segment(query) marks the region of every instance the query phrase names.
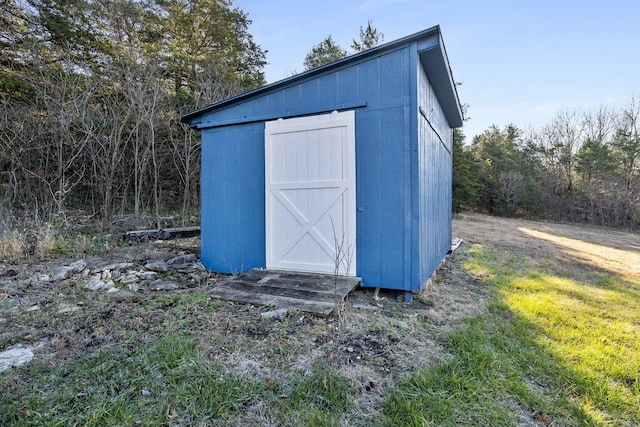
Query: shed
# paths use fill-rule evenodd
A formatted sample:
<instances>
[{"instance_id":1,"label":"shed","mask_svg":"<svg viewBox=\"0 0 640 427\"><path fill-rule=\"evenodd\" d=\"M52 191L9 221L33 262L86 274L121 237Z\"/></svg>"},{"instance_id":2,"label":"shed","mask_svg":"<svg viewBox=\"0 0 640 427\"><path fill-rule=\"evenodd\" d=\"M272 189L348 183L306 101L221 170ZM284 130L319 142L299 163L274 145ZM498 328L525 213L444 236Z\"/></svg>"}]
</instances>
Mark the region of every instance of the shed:
<instances>
[{"instance_id":1,"label":"shed","mask_svg":"<svg viewBox=\"0 0 640 427\"><path fill-rule=\"evenodd\" d=\"M415 292L420 290L445 257L451 246L452 129L462 125L461 109L439 25L426 30L190 112L181 121L202 132L201 210L202 262L210 270L223 273L239 273L258 268L354 275L361 277L363 286Z\"/></svg>"}]
</instances>

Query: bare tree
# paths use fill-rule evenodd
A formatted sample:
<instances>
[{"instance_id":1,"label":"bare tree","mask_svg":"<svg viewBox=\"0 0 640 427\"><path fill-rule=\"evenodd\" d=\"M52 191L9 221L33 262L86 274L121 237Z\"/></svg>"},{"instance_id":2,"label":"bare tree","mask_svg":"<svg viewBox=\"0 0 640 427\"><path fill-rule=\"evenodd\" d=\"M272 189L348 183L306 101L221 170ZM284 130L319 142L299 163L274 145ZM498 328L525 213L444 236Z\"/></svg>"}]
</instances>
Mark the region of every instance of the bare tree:
<instances>
[{"instance_id":1,"label":"bare tree","mask_svg":"<svg viewBox=\"0 0 640 427\"><path fill-rule=\"evenodd\" d=\"M181 111L217 102L227 98L237 93L239 89L236 84L228 80L223 71L216 64L208 63L202 66L201 72L197 73L191 83L191 91L193 95L193 104L178 107L178 116L170 123L169 130L171 149L171 157L181 184L182 200L181 215L183 223L188 217L191 206L198 203L197 182L199 178L201 146L200 139L194 135L194 131L179 121Z\"/></svg>"},{"instance_id":2,"label":"bare tree","mask_svg":"<svg viewBox=\"0 0 640 427\"><path fill-rule=\"evenodd\" d=\"M510 216L515 214L524 192L525 183L525 179L523 175L517 171L504 171L499 174L495 197L503 214Z\"/></svg>"},{"instance_id":3,"label":"bare tree","mask_svg":"<svg viewBox=\"0 0 640 427\"><path fill-rule=\"evenodd\" d=\"M79 126L79 118L86 109L92 94L92 88L88 86L86 76L79 73L69 72L74 63L73 58L64 58L68 61L59 63L57 67L46 66L44 58L34 51L33 56L42 65L36 68L39 72L29 75L28 80L35 91L35 102L29 107L30 119L36 121L33 125L39 128L37 134L29 148L37 152L37 161L28 163L22 163L23 170L29 175L38 179L49 197L44 206L51 206L55 210L48 212L57 215L66 224L66 200L72 192L84 179L86 170L81 156L88 139Z\"/></svg>"},{"instance_id":4,"label":"bare tree","mask_svg":"<svg viewBox=\"0 0 640 427\"><path fill-rule=\"evenodd\" d=\"M98 208L105 224L110 225L114 211L115 192L125 184L128 174L126 170L128 165L125 160L134 136L135 123L134 106L130 103L122 102L121 91L116 88L111 88L104 91L94 99L91 109L87 108L82 116L81 123L84 131L89 139L85 149L88 162L91 166L91 180L100 200ZM95 87L102 87L107 86L101 77L94 76L93 80ZM114 67L110 73L119 74L125 71L120 67Z\"/></svg>"},{"instance_id":5,"label":"bare tree","mask_svg":"<svg viewBox=\"0 0 640 427\"><path fill-rule=\"evenodd\" d=\"M163 143L157 139L157 131L160 124L167 117L162 117L166 112L166 93L163 89L159 69L149 64L143 66L131 62L127 65L125 78L121 81L123 98L130 106L134 116L133 130L132 135L133 139L134 211L136 216L140 215L144 193L147 189L146 181L149 176L147 167L151 165L151 177L152 181L151 190L153 201L154 213L158 222L160 217L160 160L158 156L158 145Z\"/></svg>"},{"instance_id":6,"label":"bare tree","mask_svg":"<svg viewBox=\"0 0 640 427\"><path fill-rule=\"evenodd\" d=\"M614 110L602 105L594 110L586 111L582 117L582 129L585 140L597 141L602 143L611 139L619 126L619 121L617 115Z\"/></svg>"},{"instance_id":7,"label":"bare tree","mask_svg":"<svg viewBox=\"0 0 640 427\"><path fill-rule=\"evenodd\" d=\"M197 194L192 194L197 186L195 182L198 177L200 159L201 145L199 138L195 137L193 130L189 129L187 125L177 123L171 129L170 138L172 153L172 159L177 173L180 179L182 186L182 199L181 216L183 224L189 216L190 208L193 201L197 199Z\"/></svg>"},{"instance_id":8,"label":"bare tree","mask_svg":"<svg viewBox=\"0 0 640 427\"><path fill-rule=\"evenodd\" d=\"M637 139L639 136L639 131L638 120L640 116L640 99L635 95L633 95L630 100L626 103L621 112L622 116L622 125L626 132L628 132L632 137Z\"/></svg>"}]
</instances>

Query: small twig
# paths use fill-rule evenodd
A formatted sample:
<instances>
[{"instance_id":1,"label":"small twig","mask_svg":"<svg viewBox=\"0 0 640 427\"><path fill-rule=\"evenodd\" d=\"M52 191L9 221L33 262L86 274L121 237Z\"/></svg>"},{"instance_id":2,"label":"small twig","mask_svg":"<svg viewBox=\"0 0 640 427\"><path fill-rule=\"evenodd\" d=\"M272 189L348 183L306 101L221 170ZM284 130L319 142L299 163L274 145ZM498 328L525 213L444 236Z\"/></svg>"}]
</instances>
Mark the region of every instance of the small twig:
<instances>
[{"instance_id":1,"label":"small twig","mask_svg":"<svg viewBox=\"0 0 640 427\"><path fill-rule=\"evenodd\" d=\"M407 341L410 337L406 337L396 343L392 346L389 346L387 349L377 354L371 356L375 358L380 357L388 353L394 349L396 347L401 344L402 344ZM424 344L416 343L417 346L424 346Z\"/></svg>"}]
</instances>

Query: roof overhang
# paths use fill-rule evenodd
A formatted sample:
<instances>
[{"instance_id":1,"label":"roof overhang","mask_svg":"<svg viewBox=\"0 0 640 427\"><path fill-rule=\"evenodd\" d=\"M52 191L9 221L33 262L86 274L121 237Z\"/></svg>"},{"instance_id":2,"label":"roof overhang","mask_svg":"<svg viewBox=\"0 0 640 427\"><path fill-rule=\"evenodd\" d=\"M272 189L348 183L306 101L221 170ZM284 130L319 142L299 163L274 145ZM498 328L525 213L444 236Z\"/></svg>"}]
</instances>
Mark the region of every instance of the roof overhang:
<instances>
[{"instance_id":1,"label":"roof overhang","mask_svg":"<svg viewBox=\"0 0 640 427\"><path fill-rule=\"evenodd\" d=\"M419 57L451 127L461 127L463 122L462 111L439 26L435 26L414 34L347 57L322 66L232 97L187 113L181 118L181 122L197 128L197 118L207 113L222 109L238 103L244 102L254 97L267 94L332 71L371 58L416 42Z\"/></svg>"},{"instance_id":2,"label":"roof overhang","mask_svg":"<svg viewBox=\"0 0 640 427\"><path fill-rule=\"evenodd\" d=\"M445 47L440 34L438 34L439 42L437 45L427 46L423 48L418 47L418 54L422 65L436 94L450 126L454 128L462 127L463 123L463 115L457 91L457 86L452 74Z\"/></svg>"}]
</instances>

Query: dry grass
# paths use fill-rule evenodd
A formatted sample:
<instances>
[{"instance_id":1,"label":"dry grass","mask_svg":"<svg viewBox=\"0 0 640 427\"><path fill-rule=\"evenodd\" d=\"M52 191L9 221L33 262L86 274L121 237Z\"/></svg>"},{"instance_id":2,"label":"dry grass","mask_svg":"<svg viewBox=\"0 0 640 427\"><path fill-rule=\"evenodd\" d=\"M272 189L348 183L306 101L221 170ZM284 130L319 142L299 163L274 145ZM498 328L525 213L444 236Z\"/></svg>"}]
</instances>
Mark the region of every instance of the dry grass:
<instances>
[{"instance_id":1,"label":"dry grass","mask_svg":"<svg viewBox=\"0 0 640 427\"><path fill-rule=\"evenodd\" d=\"M640 265L639 261L640 238L632 239L633 235L629 234L620 235L612 231L600 230L593 230L583 231L579 239L567 237L535 229L518 226L518 230L538 242L545 242L553 246L552 251L556 256L571 260L577 263L581 264L622 276L634 278L640 278ZM616 235L614 241L612 234Z\"/></svg>"},{"instance_id":2,"label":"dry grass","mask_svg":"<svg viewBox=\"0 0 640 427\"><path fill-rule=\"evenodd\" d=\"M14 230L0 234L0 261L15 261L23 258L27 256L29 246L25 234Z\"/></svg>"},{"instance_id":3,"label":"dry grass","mask_svg":"<svg viewBox=\"0 0 640 427\"><path fill-rule=\"evenodd\" d=\"M491 248L507 250L516 254L528 257L533 263L544 266L570 264L583 267L589 270L599 270L624 277L640 278L640 234L613 229L571 224L562 224L492 217L478 214L461 214L453 223L454 235L463 239L470 244L478 244Z\"/></svg>"},{"instance_id":4,"label":"dry grass","mask_svg":"<svg viewBox=\"0 0 640 427\"><path fill-rule=\"evenodd\" d=\"M112 235L105 232L88 235L84 234L90 227L82 226L76 228L65 226L59 226L53 223L44 223L24 217L20 218L5 210L0 209L0 261L11 262L26 261L30 258L45 259L53 255L87 254L108 252L115 242Z\"/></svg>"},{"instance_id":5,"label":"dry grass","mask_svg":"<svg viewBox=\"0 0 640 427\"><path fill-rule=\"evenodd\" d=\"M46 224L35 231L34 253L37 257L42 258L46 256L52 252L56 247L56 233L54 229L50 224Z\"/></svg>"}]
</instances>

